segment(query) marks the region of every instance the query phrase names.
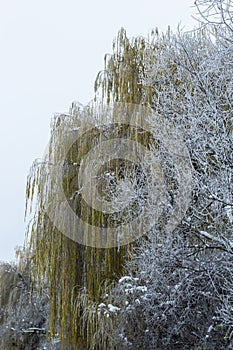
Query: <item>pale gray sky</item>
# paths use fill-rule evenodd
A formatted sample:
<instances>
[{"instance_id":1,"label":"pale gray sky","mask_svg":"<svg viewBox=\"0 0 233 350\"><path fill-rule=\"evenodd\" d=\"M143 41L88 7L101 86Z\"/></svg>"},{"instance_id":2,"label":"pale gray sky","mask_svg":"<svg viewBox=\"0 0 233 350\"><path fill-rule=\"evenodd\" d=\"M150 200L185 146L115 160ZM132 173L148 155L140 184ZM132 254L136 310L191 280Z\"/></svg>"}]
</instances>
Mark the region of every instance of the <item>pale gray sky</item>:
<instances>
[{"instance_id":1,"label":"pale gray sky","mask_svg":"<svg viewBox=\"0 0 233 350\"><path fill-rule=\"evenodd\" d=\"M96 1L82 0L0 0L0 118L1 122L0 133L0 149L1 171L0 192L1 196L0 209L0 260L14 260L14 246L23 244L25 228L24 220L25 188L26 179L30 166L34 159L41 157L48 141L50 120L54 113L60 113L68 111L71 102L75 100L85 104L94 97L93 86L96 75L103 67L103 60L104 54L111 51L112 41L121 27L125 28L129 36L141 35L146 36L151 29L157 27L164 31L169 24L175 30L180 21L185 30L191 30L197 23L190 17L196 13L193 7L194 0L121 0L115 1L100 0Z\"/></svg>"}]
</instances>

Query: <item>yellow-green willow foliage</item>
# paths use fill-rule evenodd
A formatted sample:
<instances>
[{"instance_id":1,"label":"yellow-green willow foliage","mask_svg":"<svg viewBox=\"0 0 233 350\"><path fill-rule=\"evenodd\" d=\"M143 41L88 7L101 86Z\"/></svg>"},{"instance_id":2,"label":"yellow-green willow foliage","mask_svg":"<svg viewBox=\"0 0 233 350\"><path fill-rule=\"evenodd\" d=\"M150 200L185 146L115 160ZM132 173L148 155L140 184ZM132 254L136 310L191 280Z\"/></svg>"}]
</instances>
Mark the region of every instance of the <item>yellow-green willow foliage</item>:
<instances>
[{"instance_id":1,"label":"yellow-green willow foliage","mask_svg":"<svg viewBox=\"0 0 233 350\"><path fill-rule=\"evenodd\" d=\"M95 91L101 88L102 93L101 95L104 100L105 97L108 104L111 101L117 102L138 103L147 103L151 104L152 100L152 91L151 86L145 86L144 82L145 74L145 57L149 49L151 49L150 45L143 36L130 39L126 36L126 31L122 28L113 44L113 54L111 55L106 54L104 60L104 70L99 72L96 79L95 86Z\"/></svg>"},{"instance_id":2,"label":"yellow-green willow foliage","mask_svg":"<svg viewBox=\"0 0 233 350\"><path fill-rule=\"evenodd\" d=\"M49 291L50 315L50 332L52 337L59 330L65 348L94 348L99 345L101 349L111 349L111 332L113 328L113 319L98 311L98 305L104 301L106 293L110 293L110 284L121 277L124 272L124 266L129 256L131 245L127 244L106 248L100 248L78 243L76 231L66 232L57 228L52 219L48 208L53 196L58 189L57 184L53 175L56 170L56 160L63 159L62 187L66 198L73 211L87 223L96 228L103 227L110 228L120 222L128 224L128 219L132 218L140 212L140 204L135 201L120 212L121 217L118 216L118 212L109 215L88 206L79 196L78 177L81 161L92 147L99 142L101 137L114 137L130 139L146 146L156 145L150 133L126 124L118 125L112 124L99 127L95 126L95 120L88 117L95 114L95 106L82 109L73 104L69 115L57 116L52 126L52 137L43 162L35 165L29 175L27 187L28 206L36 193L37 205L30 238L31 249L34 253L34 273L37 277L40 284L45 284ZM124 171L128 174L135 172L140 188L145 190L146 197L146 181L142 169L128 160L118 159L112 159L101 172L115 172L117 179L124 178ZM72 133L83 123L89 125L88 130L71 145L68 152L64 152L66 139L64 135ZM113 194L110 187L100 184L107 198L114 194L114 183L112 183ZM77 234L85 236L85 226ZM65 221L66 217L61 213L60 222ZM55 206L59 207L59 195ZM92 235L96 235L96 230Z\"/></svg>"},{"instance_id":3,"label":"yellow-green willow foliage","mask_svg":"<svg viewBox=\"0 0 233 350\"><path fill-rule=\"evenodd\" d=\"M37 205L36 212L31 232L30 239L31 248L34 253L35 273L41 284L45 283L49 290L50 314L50 332L52 337L58 330L64 343L64 348L74 349L89 348L95 334L98 329L98 318L94 311L100 302L100 298L106 284L121 276L128 247L116 247L105 249L91 247L80 244L66 236L55 227L45 209L45 203L50 201L51 192L56 184L52 184L51 175L53 165L49 162L57 157L60 149L52 149L56 145L52 143L48 149L48 156L43 163L34 165L28 179L27 192L28 200L32 200L36 192ZM63 175L63 188L68 199L75 191L77 177L72 165L79 162L85 154L87 149L94 140L96 129L92 130L80 143L73 146L64 161L70 165L71 170ZM58 128L65 130L68 125L72 127L79 124L80 112L72 110L70 116L61 116L55 118L52 133ZM94 225L102 220L101 212L88 212ZM80 207L73 209L78 212ZM107 348L107 342L102 348ZM77 205L71 201L70 205ZM60 143L59 138L55 141Z\"/></svg>"},{"instance_id":4,"label":"yellow-green willow foliage","mask_svg":"<svg viewBox=\"0 0 233 350\"><path fill-rule=\"evenodd\" d=\"M53 161L59 156L59 144L63 139L58 137L49 145L44 162L34 164L28 177L27 190L27 211L32 205L32 200L36 200L34 219L29 234L30 246L34 256L34 273L41 285L45 284L49 291L50 315L50 333L52 338L58 330L65 349L78 349L85 348L111 349L111 317L108 321L108 326L102 321L107 318L96 311L108 284L121 277L124 270L124 264L129 253L130 245L110 248L106 249L87 246L78 243L60 232L51 220L45 209L51 198L51 193L54 186L52 174L53 170ZM121 30L113 46L114 54L109 57L105 57L106 76L102 73L98 75L96 86L102 85L103 96L107 93L107 102L114 101L140 103L148 103L151 99L151 87L143 87L143 61L147 46L145 39L137 38L131 41L126 37L125 31ZM100 131L94 127L84 137L73 145L66 156L65 162L71 170L63 173L63 187L66 197L70 199L76 188L78 170L73 164L79 164L91 145L98 139ZM70 132L84 122L81 107L73 104L69 114L55 117L52 126L52 135L58 130ZM108 226L108 219L104 220L102 212L90 211L82 212L94 225L103 225ZM85 209L71 199L70 204L76 213ZM118 130L119 136L128 132L128 125ZM130 137L138 139L141 137L136 134ZM91 105L88 113L92 114ZM87 107L85 117L88 118ZM121 167L126 165L118 164L117 166ZM146 135L148 141L150 136ZM109 327L109 332L105 332Z\"/></svg>"}]
</instances>

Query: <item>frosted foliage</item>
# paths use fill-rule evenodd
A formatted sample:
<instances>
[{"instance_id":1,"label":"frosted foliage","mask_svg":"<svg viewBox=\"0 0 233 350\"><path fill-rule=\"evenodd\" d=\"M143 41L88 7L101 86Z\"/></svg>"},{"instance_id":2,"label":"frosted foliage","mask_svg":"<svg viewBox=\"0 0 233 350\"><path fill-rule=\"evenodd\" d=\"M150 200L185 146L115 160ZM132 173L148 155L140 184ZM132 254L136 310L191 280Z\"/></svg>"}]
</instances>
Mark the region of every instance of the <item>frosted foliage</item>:
<instances>
[{"instance_id":1,"label":"frosted foliage","mask_svg":"<svg viewBox=\"0 0 233 350\"><path fill-rule=\"evenodd\" d=\"M154 49L145 48L145 68L140 79L144 85L153 87L153 107L156 112L167 116L182 133L190 155L193 167L192 202L181 223L169 236L163 236L163 229L160 223L148 234L146 242L142 242L132 253L131 259L126 265L126 275L119 280L108 299L119 308L118 315L114 318L117 349L223 349L233 349L233 235L232 231L233 215L233 41L232 1L203 1L195 1L201 16L202 29L190 34L179 33L174 35L170 32L165 36L153 38Z\"/></svg>"}]
</instances>

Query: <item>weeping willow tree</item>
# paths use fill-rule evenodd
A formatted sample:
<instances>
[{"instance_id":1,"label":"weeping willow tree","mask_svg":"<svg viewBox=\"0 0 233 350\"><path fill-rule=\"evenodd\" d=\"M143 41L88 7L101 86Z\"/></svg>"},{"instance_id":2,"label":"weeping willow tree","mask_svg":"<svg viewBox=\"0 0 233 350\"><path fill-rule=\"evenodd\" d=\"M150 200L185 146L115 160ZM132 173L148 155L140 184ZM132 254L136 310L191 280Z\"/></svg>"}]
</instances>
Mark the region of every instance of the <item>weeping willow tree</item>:
<instances>
[{"instance_id":1,"label":"weeping willow tree","mask_svg":"<svg viewBox=\"0 0 233 350\"><path fill-rule=\"evenodd\" d=\"M98 307L102 301L108 287L115 280L119 279L124 274L124 264L129 258L132 240L122 244L111 244L105 247L83 240L78 240L76 235L86 237L90 233L91 237L98 235L96 228L103 228L107 230L113 226L117 227L123 222L127 222L129 213L134 216L141 210L138 202L133 199L125 210L118 209L109 214L86 203L82 198L80 179L78 175L82 167L81 163L91 148L107 137L127 138L142 144L149 149L151 144L157 147L150 133L139 129L130 127L127 123L120 125L114 123L114 116L107 126L99 128L98 123L102 119L97 106L114 102L123 102L149 106L152 102L152 87L143 85L144 73L144 60L149 44L142 38L128 39L124 30L122 29L113 45L113 55L105 57L105 70L98 74L95 86L96 92L102 90L102 103L96 102L84 109L77 104L73 104L68 114L56 116L53 121L51 131L52 138L43 161L34 164L28 177L27 190L27 209L32 206L31 202L36 201L34 219L31 225L29 234L30 248L34 257L34 273L40 285L46 285L49 291L50 315L50 334L52 338L58 331L63 342L64 348L75 349L112 349L111 318L108 319L108 327L104 322ZM146 184L143 171L138 164L120 159L112 159L101 167L97 173L99 177L97 189L104 197L107 202L112 200L116 191L117 183L133 175L137 182L136 187L144 190L140 198L142 202L147 195ZM72 230L67 223L67 217L60 206L64 200L77 217L81 217L85 224ZM55 178L58 172L56 166L60 160L59 175L61 179L62 196L57 195L60 190ZM83 125L89 125L82 133L82 137L78 137L75 133ZM61 226L56 225L55 216L59 218ZM108 174L113 174L114 179L105 179ZM91 227L95 227L95 233L89 232ZM71 138L76 141L69 144ZM124 194L121 189L120 195Z\"/></svg>"},{"instance_id":2,"label":"weeping willow tree","mask_svg":"<svg viewBox=\"0 0 233 350\"><path fill-rule=\"evenodd\" d=\"M52 338L58 331L66 349L114 349L114 315L101 309L106 294L110 295L112 283L125 274L124 267L130 258L132 248L136 248L141 239L147 239L146 235L141 238L141 223L147 222L146 214L136 226L129 226L129 233L124 225L140 215L150 193L155 191L155 197L160 195L151 185L146 176L145 169L154 162L148 160L146 168L136 161L131 153L109 159L96 169L95 162L105 149L97 148L100 143L112 148L106 140L122 139L142 145L154 154L159 153L161 162L164 166L163 172L157 163L152 165L152 173L166 183L168 195L161 194L167 208L160 213L161 219L158 225L165 226L179 192L178 187L182 171L189 173L185 164L178 175L174 163L153 132L140 126L146 122L138 119L138 112L153 110L164 115L180 128L187 128L186 117L179 118L187 111L187 100L197 95L204 104L206 98L202 81L196 72L207 47L209 53L212 44L208 36L202 31L186 37L180 38L173 36L170 30L165 34L159 35L157 30L153 31L148 39L139 37L132 39L128 39L125 32L122 28L113 44L113 54L104 56L104 70L98 74L95 83L95 102L84 108L78 104L72 104L69 113L57 116L53 120L51 130L51 139L43 162L34 164L28 177L27 190L27 208L31 206L30 202L36 199L35 214L29 237L31 250L34 255L34 273L40 284L48 287L50 295L50 333ZM112 228L121 230L120 234L130 238L123 242L117 239L113 242L111 236ZM137 196L132 198L125 185L128 180ZM96 178L87 187L83 190L84 179L89 179ZM119 109L119 106L141 106L136 108ZM88 153L93 149L99 151L91 158ZM124 115L124 122L117 123L119 115ZM195 60L190 59L192 50L196 52ZM183 41L190 46L190 54L185 48ZM81 227L76 221L77 217L83 219ZM84 164L89 163L88 171L84 171ZM104 204L114 207L109 212ZM193 85L193 76L196 80L198 85ZM103 241L101 235L107 232ZM158 119L153 121L158 127Z\"/></svg>"}]
</instances>

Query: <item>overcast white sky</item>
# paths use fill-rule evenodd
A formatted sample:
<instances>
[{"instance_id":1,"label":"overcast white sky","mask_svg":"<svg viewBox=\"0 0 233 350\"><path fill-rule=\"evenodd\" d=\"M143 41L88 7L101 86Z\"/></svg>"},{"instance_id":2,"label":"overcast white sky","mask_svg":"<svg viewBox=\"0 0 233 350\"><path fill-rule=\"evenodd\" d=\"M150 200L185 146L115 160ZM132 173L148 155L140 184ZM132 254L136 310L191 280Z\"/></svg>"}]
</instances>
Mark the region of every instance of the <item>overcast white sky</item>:
<instances>
[{"instance_id":1,"label":"overcast white sky","mask_svg":"<svg viewBox=\"0 0 233 350\"><path fill-rule=\"evenodd\" d=\"M157 27L164 31L169 24L175 30L179 21L186 30L192 29L196 23L191 17L196 11L192 7L194 0L96 0L0 0L0 144L0 161L1 167L0 196L0 260L14 260L14 246L22 245L24 238L25 226L24 222L25 186L28 171L34 159L41 157L48 141L50 120L54 113L60 113L68 111L71 102L76 100L84 104L88 103L94 96L93 91L93 85L96 75L103 67L103 60L104 54L111 51L112 41L121 27L125 28L129 36L146 35L151 29Z\"/></svg>"}]
</instances>

